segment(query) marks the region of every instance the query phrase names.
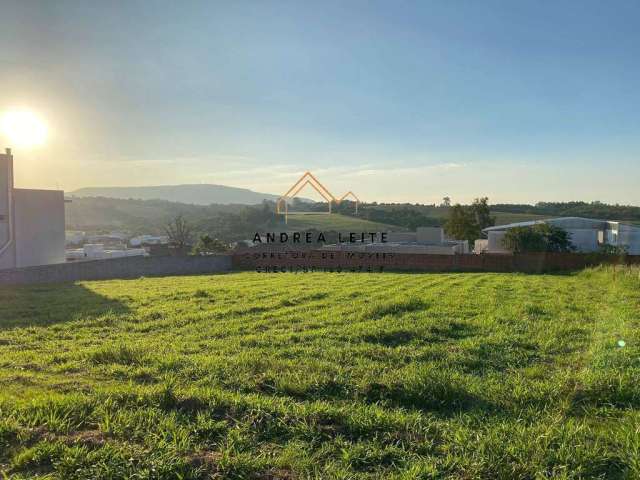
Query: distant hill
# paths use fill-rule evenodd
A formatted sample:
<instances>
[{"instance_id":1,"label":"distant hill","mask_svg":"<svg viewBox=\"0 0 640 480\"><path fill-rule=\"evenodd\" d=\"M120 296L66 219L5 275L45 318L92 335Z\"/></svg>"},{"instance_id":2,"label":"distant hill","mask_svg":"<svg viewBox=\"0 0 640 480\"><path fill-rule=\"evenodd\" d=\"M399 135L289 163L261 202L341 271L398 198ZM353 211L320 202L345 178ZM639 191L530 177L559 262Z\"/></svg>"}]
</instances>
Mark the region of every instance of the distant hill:
<instances>
[{"instance_id":1,"label":"distant hill","mask_svg":"<svg viewBox=\"0 0 640 480\"><path fill-rule=\"evenodd\" d=\"M237 212L243 206L205 206L172 202L161 200L147 200L119 199L103 197L89 197L85 198L75 197L65 205L66 226L67 230L80 230L92 232L107 232L113 230L123 230L134 234L149 233L157 234L162 233L166 224L178 215L182 215L193 221L211 217L223 212Z\"/></svg>"},{"instance_id":2,"label":"distant hill","mask_svg":"<svg viewBox=\"0 0 640 480\"><path fill-rule=\"evenodd\" d=\"M96 187L82 188L69 193L72 197L102 197L120 199L153 200L162 200L187 204L203 205L218 204L234 204L251 205L260 204L265 200L276 201L279 197L278 195L256 192L248 189L209 184L187 184L183 185L150 186L142 187Z\"/></svg>"}]
</instances>

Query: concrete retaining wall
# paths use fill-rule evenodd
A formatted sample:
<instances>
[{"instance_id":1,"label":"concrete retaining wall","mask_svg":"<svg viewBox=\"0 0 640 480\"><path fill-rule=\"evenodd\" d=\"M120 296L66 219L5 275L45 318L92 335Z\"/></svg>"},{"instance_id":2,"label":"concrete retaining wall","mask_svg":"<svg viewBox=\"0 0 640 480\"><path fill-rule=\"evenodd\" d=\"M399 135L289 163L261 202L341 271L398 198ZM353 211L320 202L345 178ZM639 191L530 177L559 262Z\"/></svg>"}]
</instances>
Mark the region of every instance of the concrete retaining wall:
<instances>
[{"instance_id":1,"label":"concrete retaining wall","mask_svg":"<svg viewBox=\"0 0 640 480\"><path fill-rule=\"evenodd\" d=\"M26 284L68 282L87 280L122 279L146 276L159 276L203 274L230 271L232 264L230 255L217 255L216 256L162 257L133 257L70 263L65 263L39 266L16 269L0 270L0 284Z\"/></svg>"},{"instance_id":2,"label":"concrete retaining wall","mask_svg":"<svg viewBox=\"0 0 640 480\"><path fill-rule=\"evenodd\" d=\"M256 270L262 272L305 271L309 270L372 271L454 271L519 272L571 271L603 263L617 263L640 264L640 256L609 257L593 254L551 253L510 255L512 254L486 254L444 255L372 252L335 252L319 250L312 251L264 252L248 252L233 255L233 270Z\"/></svg>"},{"instance_id":3,"label":"concrete retaining wall","mask_svg":"<svg viewBox=\"0 0 640 480\"><path fill-rule=\"evenodd\" d=\"M335 252L312 250L308 251L293 251L246 253L200 257L133 257L39 266L18 269L0 270L0 285L70 282L76 281L137 278L143 276L161 276L206 274L239 270L256 270L264 272L297 271L309 269L322 270L361 271L431 271L522 272L569 271L603 263L640 264L640 255L621 257L605 257L593 254L534 254L512 255L489 254L477 255L448 255L406 254L375 252Z\"/></svg>"}]
</instances>

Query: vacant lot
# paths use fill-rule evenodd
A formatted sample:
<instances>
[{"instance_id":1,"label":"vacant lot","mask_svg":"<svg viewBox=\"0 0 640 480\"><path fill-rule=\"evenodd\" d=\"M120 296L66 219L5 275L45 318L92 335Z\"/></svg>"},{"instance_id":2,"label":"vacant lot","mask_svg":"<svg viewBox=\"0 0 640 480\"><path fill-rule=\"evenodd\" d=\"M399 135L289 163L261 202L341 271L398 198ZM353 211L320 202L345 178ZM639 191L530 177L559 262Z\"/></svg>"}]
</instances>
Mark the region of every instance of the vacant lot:
<instances>
[{"instance_id":1,"label":"vacant lot","mask_svg":"<svg viewBox=\"0 0 640 480\"><path fill-rule=\"evenodd\" d=\"M43 476L53 478L468 478L640 478L640 278L637 268L614 272L609 268L555 276L511 274L242 274L78 283L73 285L0 288L0 471L16 478Z\"/></svg>"}]
</instances>

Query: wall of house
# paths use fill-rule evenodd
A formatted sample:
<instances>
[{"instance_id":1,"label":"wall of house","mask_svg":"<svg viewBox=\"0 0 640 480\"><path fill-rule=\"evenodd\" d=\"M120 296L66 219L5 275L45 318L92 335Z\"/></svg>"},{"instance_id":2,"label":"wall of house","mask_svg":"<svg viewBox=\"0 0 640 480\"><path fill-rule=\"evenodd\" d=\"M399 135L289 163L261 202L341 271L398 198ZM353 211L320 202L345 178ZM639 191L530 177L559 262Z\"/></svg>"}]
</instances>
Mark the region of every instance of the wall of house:
<instances>
[{"instance_id":1,"label":"wall of house","mask_svg":"<svg viewBox=\"0 0 640 480\"><path fill-rule=\"evenodd\" d=\"M418 243L443 243L444 239L444 230L440 227L418 227L416 231L416 237Z\"/></svg>"},{"instance_id":2,"label":"wall of house","mask_svg":"<svg viewBox=\"0 0 640 480\"><path fill-rule=\"evenodd\" d=\"M15 267L15 250L13 245L10 218L12 211L11 194L13 187L13 174L12 170L13 158L9 150L4 153L0 154L0 269L5 268L11 268Z\"/></svg>"},{"instance_id":3,"label":"wall of house","mask_svg":"<svg viewBox=\"0 0 640 480\"><path fill-rule=\"evenodd\" d=\"M12 241L3 251L0 255L0 270L5 269L16 268L15 255L15 245Z\"/></svg>"},{"instance_id":4,"label":"wall of house","mask_svg":"<svg viewBox=\"0 0 640 480\"><path fill-rule=\"evenodd\" d=\"M386 239L389 243L400 242L417 242L417 234L414 232L388 232Z\"/></svg>"},{"instance_id":5,"label":"wall of house","mask_svg":"<svg viewBox=\"0 0 640 480\"><path fill-rule=\"evenodd\" d=\"M640 228L629 225L620 224L618 228L618 245L623 245L628 247L628 253L631 255L640 255Z\"/></svg>"},{"instance_id":6,"label":"wall of house","mask_svg":"<svg viewBox=\"0 0 640 480\"><path fill-rule=\"evenodd\" d=\"M506 232L502 231L489 231L488 234L488 242L487 251L490 253L511 253L504 246L503 242Z\"/></svg>"},{"instance_id":7,"label":"wall of house","mask_svg":"<svg viewBox=\"0 0 640 480\"><path fill-rule=\"evenodd\" d=\"M14 207L15 246L16 268L65 262L65 230L64 195L62 191L49 190L13 189Z\"/></svg>"},{"instance_id":8,"label":"wall of house","mask_svg":"<svg viewBox=\"0 0 640 480\"><path fill-rule=\"evenodd\" d=\"M476 239L474 243L474 253L478 254L480 253L484 253L488 251L488 239Z\"/></svg>"},{"instance_id":9,"label":"wall of house","mask_svg":"<svg viewBox=\"0 0 640 480\"><path fill-rule=\"evenodd\" d=\"M568 229L566 233L569 233L571 242L579 252L593 252L598 251L599 247L598 242L598 236L599 230L595 229Z\"/></svg>"},{"instance_id":10,"label":"wall of house","mask_svg":"<svg viewBox=\"0 0 640 480\"><path fill-rule=\"evenodd\" d=\"M13 157L8 149L6 153L0 154L0 269L7 269L63 262L65 261L65 236L64 195L62 191L15 189L13 183Z\"/></svg>"}]
</instances>

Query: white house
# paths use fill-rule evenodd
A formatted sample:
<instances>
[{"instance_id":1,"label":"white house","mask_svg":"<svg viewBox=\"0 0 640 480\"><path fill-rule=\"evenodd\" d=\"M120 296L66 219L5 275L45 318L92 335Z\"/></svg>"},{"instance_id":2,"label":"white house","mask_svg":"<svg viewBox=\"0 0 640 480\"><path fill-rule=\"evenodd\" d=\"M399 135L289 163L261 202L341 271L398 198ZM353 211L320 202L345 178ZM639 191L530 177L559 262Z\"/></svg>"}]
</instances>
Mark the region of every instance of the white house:
<instances>
[{"instance_id":1,"label":"white house","mask_svg":"<svg viewBox=\"0 0 640 480\"><path fill-rule=\"evenodd\" d=\"M161 245L169 243L169 237L164 235L157 236L153 235L138 235L140 236L133 237L129 239L129 244L134 247L140 247L146 245Z\"/></svg>"},{"instance_id":2,"label":"white house","mask_svg":"<svg viewBox=\"0 0 640 480\"><path fill-rule=\"evenodd\" d=\"M0 269L22 267L65 262L65 219L64 192L55 190L14 189L13 178L13 157L10 149L6 149L5 153L0 155Z\"/></svg>"},{"instance_id":3,"label":"white house","mask_svg":"<svg viewBox=\"0 0 640 480\"><path fill-rule=\"evenodd\" d=\"M105 249L103 244L85 244L82 248L72 249L68 249L66 252L66 257L67 261L77 261L100 260L115 258L133 257L142 256L148 256L148 254L144 248L111 249Z\"/></svg>"},{"instance_id":4,"label":"white house","mask_svg":"<svg viewBox=\"0 0 640 480\"><path fill-rule=\"evenodd\" d=\"M564 217L550 219L521 222L485 228L483 232L487 234L487 242L476 243L486 253L508 253L503 244L504 236L507 230L517 227L530 227L543 222L563 229L569 233L571 240L578 252L596 252L601 246L606 244L626 248L630 255L640 255L640 227L617 221L590 219L578 217ZM476 247L476 253L480 253Z\"/></svg>"}]
</instances>

